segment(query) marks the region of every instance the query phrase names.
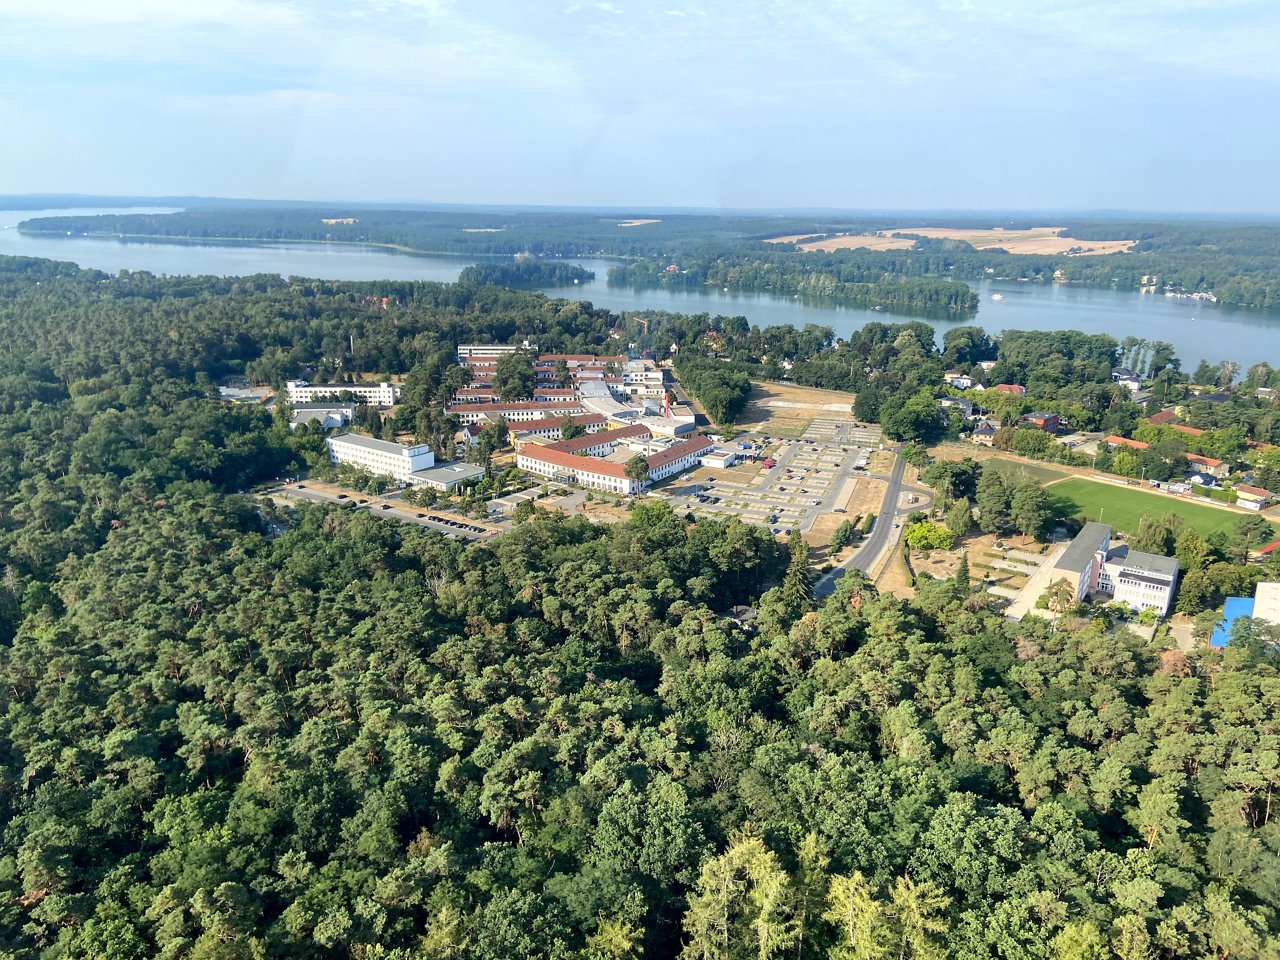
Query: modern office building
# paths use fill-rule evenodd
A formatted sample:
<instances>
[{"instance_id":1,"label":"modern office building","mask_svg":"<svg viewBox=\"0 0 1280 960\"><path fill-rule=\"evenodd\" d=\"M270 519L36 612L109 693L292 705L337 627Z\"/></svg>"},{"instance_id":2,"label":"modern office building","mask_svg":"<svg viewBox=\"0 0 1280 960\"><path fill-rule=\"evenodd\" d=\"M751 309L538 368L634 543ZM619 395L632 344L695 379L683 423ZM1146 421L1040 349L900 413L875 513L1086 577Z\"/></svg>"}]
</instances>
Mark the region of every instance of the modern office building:
<instances>
[{"instance_id":1,"label":"modern office building","mask_svg":"<svg viewBox=\"0 0 1280 960\"><path fill-rule=\"evenodd\" d=\"M1065 580L1072 586L1077 603L1092 594L1105 595L1138 610L1152 609L1163 617L1170 609L1177 582L1179 565L1176 559L1131 550L1124 544L1111 545L1112 527L1101 523L1088 522L1054 565L1051 582Z\"/></svg>"},{"instance_id":2,"label":"modern office building","mask_svg":"<svg viewBox=\"0 0 1280 960\"><path fill-rule=\"evenodd\" d=\"M286 382L286 395L290 403L309 403L321 401L333 401L348 395L362 403L382 407L389 407L398 403L400 392L399 385L387 382L373 383L345 383L311 384L304 380L291 380Z\"/></svg>"},{"instance_id":3,"label":"modern office building","mask_svg":"<svg viewBox=\"0 0 1280 960\"><path fill-rule=\"evenodd\" d=\"M434 454L428 444L405 445L357 434L348 433L326 440L331 462L364 470L371 474L390 477L401 482L408 483L415 472L435 466Z\"/></svg>"}]
</instances>

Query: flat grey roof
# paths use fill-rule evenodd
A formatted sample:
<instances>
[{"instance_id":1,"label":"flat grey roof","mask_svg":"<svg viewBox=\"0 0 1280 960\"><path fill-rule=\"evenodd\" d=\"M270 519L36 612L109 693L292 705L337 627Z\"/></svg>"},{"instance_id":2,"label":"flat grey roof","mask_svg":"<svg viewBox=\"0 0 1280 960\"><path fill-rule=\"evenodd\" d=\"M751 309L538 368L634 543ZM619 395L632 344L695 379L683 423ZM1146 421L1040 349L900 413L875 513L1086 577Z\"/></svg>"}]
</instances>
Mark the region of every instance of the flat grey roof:
<instances>
[{"instance_id":1,"label":"flat grey roof","mask_svg":"<svg viewBox=\"0 0 1280 960\"><path fill-rule=\"evenodd\" d=\"M1097 522L1087 522L1055 565L1055 569L1062 569L1081 574L1091 563L1093 556L1110 537L1111 526Z\"/></svg>"},{"instance_id":2,"label":"flat grey roof","mask_svg":"<svg viewBox=\"0 0 1280 960\"><path fill-rule=\"evenodd\" d=\"M331 439L335 442L344 442L375 451L400 455L406 455L408 451L427 446L423 443L411 447L359 434L347 433Z\"/></svg>"},{"instance_id":3,"label":"flat grey roof","mask_svg":"<svg viewBox=\"0 0 1280 960\"><path fill-rule=\"evenodd\" d=\"M1178 559L1130 550L1118 561L1122 567L1141 573L1152 574L1166 578L1171 578L1177 575L1179 567Z\"/></svg>"},{"instance_id":4,"label":"flat grey roof","mask_svg":"<svg viewBox=\"0 0 1280 960\"><path fill-rule=\"evenodd\" d=\"M331 410L340 409L354 411L356 404L352 401L333 401L329 402L307 402L293 403L289 404L291 410L295 413L309 411Z\"/></svg>"},{"instance_id":5,"label":"flat grey roof","mask_svg":"<svg viewBox=\"0 0 1280 960\"><path fill-rule=\"evenodd\" d=\"M481 476L485 473L484 466L457 461L415 471L410 476L443 482L472 479Z\"/></svg>"}]
</instances>

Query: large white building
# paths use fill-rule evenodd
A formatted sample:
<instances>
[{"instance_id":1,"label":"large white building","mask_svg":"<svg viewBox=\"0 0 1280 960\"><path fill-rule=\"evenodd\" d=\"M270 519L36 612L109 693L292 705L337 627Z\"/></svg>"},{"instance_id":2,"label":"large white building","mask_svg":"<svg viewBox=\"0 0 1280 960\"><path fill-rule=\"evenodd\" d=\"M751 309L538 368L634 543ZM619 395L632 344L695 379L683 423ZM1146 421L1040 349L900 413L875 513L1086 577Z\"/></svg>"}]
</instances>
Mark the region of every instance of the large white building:
<instances>
[{"instance_id":1,"label":"large white building","mask_svg":"<svg viewBox=\"0 0 1280 960\"><path fill-rule=\"evenodd\" d=\"M347 393L363 403L381 407L389 407L398 403L400 392L399 385L387 382L373 383L345 383L311 384L304 380L291 380L286 382L286 390L287 398L290 403L305 403L336 400Z\"/></svg>"},{"instance_id":2,"label":"large white building","mask_svg":"<svg viewBox=\"0 0 1280 960\"><path fill-rule=\"evenodd\" d=\"M357 434L344 434L327 440L329 455L332 462L364 470L371 474L390 477L401 482L408 483L415 472L432 468L435 464L434 454L428 444L405 445Z\"/></svg>"},{"instance_id":3,"label":"large white building","mask_svg":"<svg viewBox=\"0 0 1280 960\"><path fill-rule=\"evenodd\" d=\"M698 465L702 455L713 448L713 444L706 436L679 441L655 440L646 426L633 425L556 443L524 446L517 455L517 467L528 472L575 483L583 487L623 494L635 493L642 486L626 475L626 462L634 456L642 456L648 468L647 484Z\"/></svg>"},{"instance_id":4,"label":"large white building","mask_svg":"<svg viewBox=\"0 0 1280 960\"><path fill-rule=\"evenodd\" d=\"M1166 616L1171 607L1180 565L1176 559L1131 550L1125 544L1111 545L1112 527L1101 523L1091 522L1086 524L1055 564L1051 581L1066 580L1073 590L1077 602L1092 594L1104 594L1137 610L1153 609L1161 616Z\"/></svg>"},{"instance_id":5,"label":"large white building","mask_svg":"<svg viewBox=\"0 0 1280 960\"><path fill-rule=\"evenodd\" d=\"M556 400L552 401L525 401L506 403L470 403L450 404L445 407L446 413L456 416L462 425L492 421L503 418L509 423L516 423L570 415L578 415L584 412L582 405L576 400Z\"/></svg>"},{"instance_id":6,"label":"large white building","mask_svg":"<svg viewBox=\"0 0 1280 960\"><path fill-rule=\"evenodd\" d=\"M666 391L665 375L663 370L650 361L644 360L631 360L622 365L622 391L631 396L663 397Z\"/></svg>"}]
</instances>

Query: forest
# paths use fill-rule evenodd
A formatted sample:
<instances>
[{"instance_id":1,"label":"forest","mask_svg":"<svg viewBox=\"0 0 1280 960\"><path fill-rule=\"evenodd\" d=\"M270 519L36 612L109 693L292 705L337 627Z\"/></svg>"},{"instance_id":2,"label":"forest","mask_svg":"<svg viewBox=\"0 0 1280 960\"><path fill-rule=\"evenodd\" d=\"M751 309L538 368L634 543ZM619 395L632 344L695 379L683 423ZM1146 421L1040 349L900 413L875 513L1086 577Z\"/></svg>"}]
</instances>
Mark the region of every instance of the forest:
<instances>
[{"instance_id":1,"label":"forest","mask_svg":"<svg viewBox=\"0 0 1280 960\"><path fill-rule=\"evenodd\" d=\"M455 343L536 336L543 350L601 350L622 319L584 305L490 286L99 274L57 262L0 258L0 471L0 956L18 958L357 958L363 960L862 958L1270 958L1280 945L1280 834L1269 816L1280 781L1280 686L1271 631L1244 623L1226 650L1176 654L1100 622L1004 621L963 578L922 583L912 603L881 594L856 573L815 601L799 537L785 543L739 521L685 517L643 500L615 526L530 509L511 533L471 546L355 511L275 504L242 491L323 458L322 439L261 408L219 403L213 380L246 370L265 383L340 359L345 371L410 372L409 402L422 406L447 393ZM652 337L689 346L706 336L838 356L825 330L740 330L736 319L654 315ZM879 325L851 346L904 392L944 362L915 326ZM1085 369L1103 344L1061 340ZM947 350L986 352L978 332Z\"/></svg>"}]
</instances>

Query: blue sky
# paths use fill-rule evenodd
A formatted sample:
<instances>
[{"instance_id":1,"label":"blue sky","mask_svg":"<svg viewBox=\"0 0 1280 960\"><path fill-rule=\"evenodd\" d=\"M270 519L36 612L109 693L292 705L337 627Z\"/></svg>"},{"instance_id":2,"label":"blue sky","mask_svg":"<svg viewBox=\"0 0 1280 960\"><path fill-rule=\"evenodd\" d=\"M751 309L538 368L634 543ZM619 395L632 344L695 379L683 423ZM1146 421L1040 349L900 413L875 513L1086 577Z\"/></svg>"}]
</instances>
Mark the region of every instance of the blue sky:
<instances>
[{"instance_id":1,"label":"blue sky","mask_svg":"<svg viewBox=\"0 0 1280 960\"><path fill-rule=\"evenodd\" d=\"M738 2L523 2L376 0L361 3L212 0L0 0L0 192L183 194L281 198L640 206L1147 210L1275 213L1280 205L1280 7L1272 0L1045 0Z\"/></svg>"}]
</instances>

